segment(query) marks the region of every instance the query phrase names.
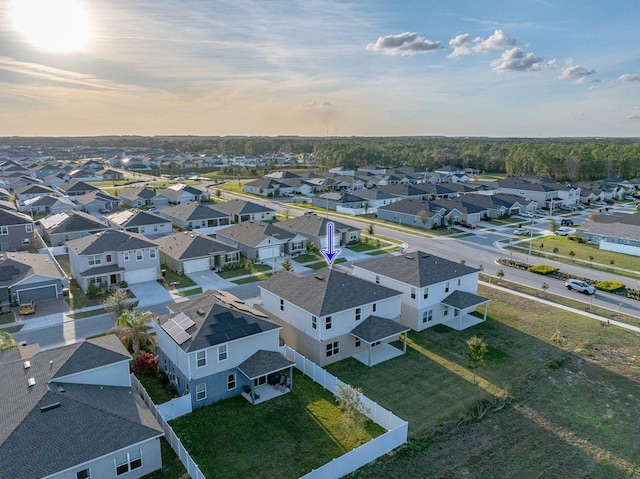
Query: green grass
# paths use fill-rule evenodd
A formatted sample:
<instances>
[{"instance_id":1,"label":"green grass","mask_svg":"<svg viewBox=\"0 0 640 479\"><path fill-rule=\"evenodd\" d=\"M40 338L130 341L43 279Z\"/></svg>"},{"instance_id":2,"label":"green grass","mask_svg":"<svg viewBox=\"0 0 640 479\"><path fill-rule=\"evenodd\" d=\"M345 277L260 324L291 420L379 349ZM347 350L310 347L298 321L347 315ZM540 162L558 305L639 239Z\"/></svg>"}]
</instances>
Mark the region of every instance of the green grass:
<instances>
[{"instance_id":1,"label":"green grass","mask_svg":"<svg viewBox=\"0 0 640 479\"><path fill-rule=\"evenodd\" d=\"M395 247L380 249L381 250L372 251L365 254L369 255L373 255L371 256L386 254L396 252L402 250L402 247L398 246L393 246Z\"/></svg>"},{"instance_id":2,"label":"green grass","mask_svg":"<svg viewBox=\"0 0 640 479\"><path fill-rule=\"evenodd\" d=\"M75 319L81 319L98 315L105 314L106 310L103 308L99 308L99 309L83 312L68 314L69 317Z\"/></svg>"},{"instance_id":3,"label":"green grass","mask_svg":"<svg viewBox=\"0 0 640 479\"><path fill-rule=\"evenodd\" d=\"M240 182L236 181L229 181L223 184L215 186L215 189L219 189L224 191L228 191L238 193L244 193L243 188L244 184L252 180L240 180Z\"/></svg>"},{"instance_id":4,"label":"green grass","mask_svg":"<svg viewBox=\"0 0 640 479\"><path fill-rule=\"evenodd\" d=\"M180 275L168 268L164 264L160 267L165 271L163 276L165 280L162 284L168 290L180 289L182 288L195 286L198 284L185 275ZM178 282L179 284L175 286L169 284L174 282Z\"/></svg>"},{"instance_id":5,"label":"green grass","mask_svg":"<svg viewBox=\"0 0 640 479\"><path fill-rule=\"evenodd\" d=\"M186 291L181 291L174 293L176 294L183 297L201 294L203 291L201 287L195 287L197 288L193 288Z\"/></svg>"},{"instance_id":6,"label":"green grass","mask_svg":"<svg viewBox=\"0 0 640 479\"><path fill-rule=\"evenodd\" d=\"M272 269L270 265L258 263L254 263L250 269L245 268L231 269L217 273L222 279L228 279L240 276L251 274L260 273L258 272L268 271Z\"/></svg>"},{"instance_id":7,"label":"green grass","mask_svg":"<svg viewBox=\"0 0 640 479\"><path fill-rule=\"evenodd\" d=\"M274 273L268 273L264 274L260 274L253 276L248 277L233 281L232 282L239 285L254 282L261 281L265 280L273 274Z\"/></svg>"},{"instance_id":8,"label":"green grass","mask_svg":"<svg viewBox=\"0 0 640 479\"><path fill-rule=\"evenodd\" d=\"M71 270L70 266L69 255L68 254L64 255L56 256L56 259L59 264L67 275L67 276L71 276Z\"/></svg>"},{"instance_id":9,"label":"green grass","mask_svg":"<svg viewBox=\"0 0 640 479\"><path fill-rule=\"evenodd\" d=\"M162 465L161 469L152 473L143 476L142 479L181 479L183 476L186 477L186 469L165 438L161 438L160 443L161 447Z\"/></svg>"},{"instance_id":10,"label":"green grass","mask_svg":"<svg viewBox=\"0 0 640 479\"><path fill-rule=\"evenodd\" d=\"M207 479L224 478L288 478L299 477L358 446L348 430L340 427L341 414L331 393L301 374L295 371L292 392L253 407L245 398L237 397L194 410L191 414L169 422ZM363 439L367 441L383 432L379 426L368 421Z\"/></svg>"},{"instance_id":11,"label":"green grass","mask_svg":"<svg viewBox=\"0 0 640 479\"><path fill-rule=\"evenodd\" d=\"M153 376L143 376L138 378L140 382L148 393L154 404L159 405L165 403L178 396L177 392L171 384L167 380L163 381L160 373Z\"/></svg>"},{"instance_id":12,"label":"green grass","mask_svg":"<svg viewBox=\"0 0 640 479\"><path fill-rule=\"evenodd\" d=\"M9 313L4 313L0 314L0 324L7 324L12 323L16 320L15 319L13 312L7 312Z\"/></svg>"},{"instance_id":13,"label":"green grass","mask_svg":"<svg viewBox=\"0 0 640 479\"><path fill-rule=\"evenodd\" d=\"M349 249L355 252L362 252L374 250L380 248L374 244L370 243L361 243L351 246L347 246L348 248Z\"/></svg>"},{"instance_id":14,"label":"green grass","mask_svg":"<svg viewBox=\"0 0 640 479\"><path fill-rule=\"evenodd\" d=\"M298 263L302 264L317 260L321 258L321 256L319 255L307 253L308 254L302 254L292 259Z\"/></svg>"}]
</instances>

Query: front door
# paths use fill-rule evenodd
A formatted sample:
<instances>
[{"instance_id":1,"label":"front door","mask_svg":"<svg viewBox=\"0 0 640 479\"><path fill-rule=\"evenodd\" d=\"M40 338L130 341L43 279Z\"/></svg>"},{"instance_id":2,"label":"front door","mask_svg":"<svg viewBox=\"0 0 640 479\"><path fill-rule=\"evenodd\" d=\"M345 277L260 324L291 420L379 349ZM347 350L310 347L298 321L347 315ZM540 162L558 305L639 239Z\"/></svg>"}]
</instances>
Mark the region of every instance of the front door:
<instances>
[{"instance_id":1,"label":"front door","mask_svg":"<svg viewBox=\"0 0 640 479\"><path fill-rule=\"evenodd\" d=\"M112 285L117 283L117 275L115 274L111 274L110 277L110 284L112 284Z\"/></svg>"}]
</instances>

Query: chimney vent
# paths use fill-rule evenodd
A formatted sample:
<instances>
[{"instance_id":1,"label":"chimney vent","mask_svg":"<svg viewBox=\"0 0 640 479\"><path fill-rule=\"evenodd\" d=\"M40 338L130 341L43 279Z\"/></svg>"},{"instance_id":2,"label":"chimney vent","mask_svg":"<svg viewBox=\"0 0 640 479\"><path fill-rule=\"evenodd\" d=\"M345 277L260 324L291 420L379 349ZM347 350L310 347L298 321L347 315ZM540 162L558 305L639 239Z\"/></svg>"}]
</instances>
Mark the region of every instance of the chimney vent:
<instances>
[{"instance_id":1,"label":"chimney vent","mask_svg":"<svg viewBox=\"0 0 640 479\"><path fill-rule=\"evenodd\" d=\"M36 383L35 379L32 377L28 379L28 385L31 387L35 385Z\"/></svg>"},{"instance_id":2,"label":"chimney vent","mask_svg":"<svg viewBox=\"0 0 640 479\"><path fill-rule=\"evenodd\" d=\"M41 412L45 412L60 407L60 402L56 402L43 406L40 408Z\"/></svg>"},{"instance_id":3,"label":"chimney vent","mask_svg":"<svg viewBox=\"0 0 640 479\"><path fill-rule=\"evenodd\" d=\"M24 364L24 369L29 369L31 366L31 364L29 360L25 360L27 361L24 361L23 366Z\"/></svg>"}]
</instances>

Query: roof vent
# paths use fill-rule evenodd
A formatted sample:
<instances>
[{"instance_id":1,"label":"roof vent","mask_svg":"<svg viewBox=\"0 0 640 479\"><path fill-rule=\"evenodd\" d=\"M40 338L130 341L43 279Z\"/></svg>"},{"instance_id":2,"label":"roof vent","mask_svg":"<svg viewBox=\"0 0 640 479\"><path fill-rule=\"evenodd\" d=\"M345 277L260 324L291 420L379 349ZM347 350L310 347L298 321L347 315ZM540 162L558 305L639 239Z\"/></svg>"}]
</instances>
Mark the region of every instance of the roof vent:
<instances>
[{"instance_id":1,"label":"roof vent","mask_svg":"<svg viewBox=\"0 0 640 479\"><path fill-rule=\"evenodd\" d=\"M412 260L415 259L411 256L405 256L406 259Z\"/></svg>"},{"instance_id":2,"label":"roof vent","mask_svg":"<svg viewBox=\"0 0 640 479\"><path fill-rule=\"evenodd\" d=\"M41 412L45 412L60 407L60 402L56 402L43 406L40 408Z\"/></svg>"},{"instance_id":3,"label":"roof vent","mask_svg":"<svg viewBox=\"0 0 640 479\"><path fill-rule=\"evenodd\" d=\"M24 369L27 369L31 367L31 364L29 360L25 360L27 361L24 361L23 366L24 364Z\"/></svg>"},{"instance_id":4,"label":"roof vent","mask_svg":"<svg viewBox=\"0 0 640 479\"><path fill-rule=\"evenodd\" d=\"M198 309L197 312L200 316L204 316L206 314L204 310L200 309Z\"/></svg>"},{"instance_id":5,"label":"roof vent","mask_svg":"<svg viewBox=\"0 0 640 479\"><path fill-rule=\"evenodd\" d=\"M322 281L324 280L324 276L320 275L314 275L315 279Z\"/></svg>"},{"instance_id":6,"label":"roof vent","mask_svg":"<svg viewBox=\"0 0 640 479\"><path fill-rule=\"evenodd\" d=\"M31 387L35 385L36 383L35 379L32 377L28 379L28 385Z\"/></svg>"},{"instance_id":7,"label":"roof vent","mask_svg":"<svg viewBox=\"0 0 640 479\"><path fill-rule=\"evenodd\" d=\"M59 384L57 388L58 392L62 393L66 392L66 391L63 385L61 384Z\"/></svg>"},{"instance_id":8,"label":"roof vent","mask_svg":"<svg viewBox=\"0 0 640 479\"><path fill-rule=\"evenodd\" d=\"M431 256L428 254L424 254L423 253L422 258L428 258Z\"/></svg>"}]
</instances>

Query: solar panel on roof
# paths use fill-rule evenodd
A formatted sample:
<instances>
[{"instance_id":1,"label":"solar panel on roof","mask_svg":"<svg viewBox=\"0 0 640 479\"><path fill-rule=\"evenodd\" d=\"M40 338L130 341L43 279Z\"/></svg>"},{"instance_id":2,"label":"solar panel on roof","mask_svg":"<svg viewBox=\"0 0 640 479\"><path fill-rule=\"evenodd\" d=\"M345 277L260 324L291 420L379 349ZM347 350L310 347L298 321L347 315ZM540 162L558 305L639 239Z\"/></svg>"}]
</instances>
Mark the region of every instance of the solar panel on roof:
<instances>
[{"instance_id":1,"label":"solar panel on roof","mask_svg":"<svg viewBox=\"0 0 640 479\"><path fill-rule=\"evenodd\" d=\"M177 335L173 336L172 336L178 345L180 345L187 341L187 340L191 338L190 334L183 330L181 330Z\"/></svg>"},{"instance_id":2,"label":"solar panel on roof","mask_svg":"<svg viewBox=\"0 0 640 479\"><path fill-rule=\"evenodd\" d=\"M184 330L172 317L163 324L161 326L164 331L179 345L183 344L186 341L191 338L191 335Z\"/></svg>"},{"instance_id":3,"label":"solar panel on roof","mask_svg":"<svg viewBox=\"0 0 640 479\"><path fill-rule=\"evenodd\" d=\"M180 314L172 319L184 330L186 330L192 326L196 324L192 319L185 314L184 313L180 313Z\"/></svg>"}]
</instances>

